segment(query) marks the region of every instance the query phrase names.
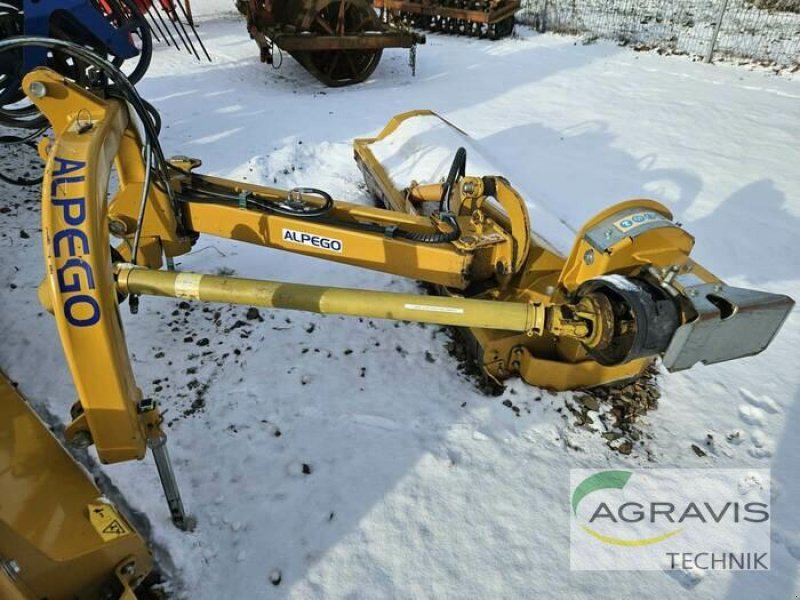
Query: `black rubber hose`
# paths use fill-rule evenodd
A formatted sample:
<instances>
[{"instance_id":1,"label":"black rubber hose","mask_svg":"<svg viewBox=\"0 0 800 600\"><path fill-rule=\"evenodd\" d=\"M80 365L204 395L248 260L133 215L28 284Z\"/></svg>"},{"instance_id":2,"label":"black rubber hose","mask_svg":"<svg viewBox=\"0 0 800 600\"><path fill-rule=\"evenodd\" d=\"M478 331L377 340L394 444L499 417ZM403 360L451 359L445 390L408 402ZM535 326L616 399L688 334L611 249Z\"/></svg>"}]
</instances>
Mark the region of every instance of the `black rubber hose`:
<instances>
[{"instance_id":1,"label":"black rubber hose","mask_svg":"<svg viewBox=\"0 0 800 600\"><path fill-rule=\"evenodd\" d=\"M111 13L104 15L112 24L122 31L129 31L131 35L138 35L141 45L135 67L127 78L134 84L142 78L149 67L153 48L151 32L141 11L133 0L109 0L108 9ZM12 59L7 59L3 67L8 80L4 82L0 112L0 123L11 127L37 129L45 125L46 121L35 106L28 105L12 109L11 105L24 99L24 93L19 89L23 73L11 73L10 65L17 64L17 69L21 69L22 53ZM110 53L110 49L105 46L105 42L93 36L92 32L84 31L82 24L76 21L68 13L58 14L68 20L60 24L72 24L71 36L77 38L83 35L90 48L93 44L101 51ZM110 62L119 68L125 60L114 56ZM0 36L6 39L13 39L7 27ZM20 24L17 36L22 35L22 12L19 8ZM2 3L5 9L10 10L15 6L6 0ZM67 56L72 56L73 60L77 58L77 54L68 52ZM70 73L60 73L70 78ZM56 20L50 26L56 28ZM52 50L58 50L52 46L47 46ZM54 30L49 35L55 36ZM42 39L59 39L54 37Z\"/></svg>"},{"instance_id":2,"label":"black rubber hose","mask_svg":"<svg viewBox=\"0 0 800 600\"><path fill-rule=\"evenodd\" d=\"M340 221L333 219L321 219L320 222L344 228L375 233L383 233L401 239L405 239L421 243L432 244L447 243L459 238L461 233L458 223L454 215L447 213L440 215L441 220L449 224L453 230L448 233L428 233L424 234L396 229L392 229L390 234L385 226L358 222ZM239 204L242 199L238 196L226 193L213 191L197 187L188 187L177 197L179 201L187 204L202 203L232 205ZM330 195L320 190L313 190L327 200L324 205L316 210L313 214L286 210L282 211L271 202L263 202L255 200L251 197L245 196L244 200L247 205L268 212L282 212L288 216L300 218L321 218L334 207L334 202ZM310 188L298 188L307 192Z\"/></svg>"},{"instance_id":3,"label":"black rubber hose","mask_svg":"<svg viewBox=\"0 0 800 600\"><path fill-rule=\"evenodd\" d=\"M218 202L228 204L239 204L243 202L247 205L268 212L299 218L317 218L323 216L332 210L335 204L333 198L323 190L306 187L294 188L289 190L289 194L295 192L315 195L323 198L324 202L322 206L305 209L297 209L280 205L287 200L261 200L249 193L239 196L224 192L215 191L201 187L195 187L191 184L185 191L191 194L191 200L181 198L182 202L192 203L201 198L207 198L202 202ZM191 173L175 167L180 172L191 176Z\"/></svg>"},{"instance_id":4,"label":"black rubber hose","mask_svg":"<svg viewBox=\"0 0 800 600\"><path fill-rule=\"evenodd\" d=\"M157 110L149 101L142 99L142 103L150 117L152 118L153 126L157 134L160 135L162 126L162 121L160 115ZM118 92L113 89L106 90L107 97L114 98L125 101L127 101L127 97L123 94Z\"/></svg>"},{"instance_id":5,"label":"black rubber hose","mask_svg":"<svg viewBox=\"0 0 800 600\"><path fill-rule=\"evenodd\" d=\"M289 197L293 193L316 195L324 199L323 206L306 210L289 208L276 202L265 205L267 209L280 214L303 218L319 217L329 212L334 206L334 199L326 192L319 189L307 187L300 187L289 190Z\"/></svg>"},{"instance_id":6,"label":"black rubber hose","mask_svg":"<svg viewBox=\"0 0 800 600\"><path fill-rule=\"evenodd\" d=\"M74 43L61 40L32 36L17 36L0 41L0 53L30 45L59 50L67 54L91 64L105 73L125 99L130 104L141 121L145 130L145 134L151 141L157 160L157 165L166 178L166 161L158 139L157 125L154 120L144 101L122 71L107 60L98 56L82 46Z\"/></svg>"},{"instance_id":7,"label":"black rubber hose","mask_svg":"<svg viewBox=\"0 0 800 600\"><path fill-rule=\"evenodd\" d=\"M399 230L395 233L396 237L412 241L429 244L446 243L451 242L457 239L461 236L461 231L456 218L452 213L442 213L439 218L444 222L447 223L452 227L452 231L448 233L426 233L424 234Z\"/></svg>"},{"instance_id":8,"label":"black rubber hose","mask_svg":"<svg viewBox=\"0 0 800 600\"><path fill-rule=\"evenodd\" d=\"M162 126L162 121L160 115L157 110L149 101L142 99L143 104L148 112L152 118L154 127L157 134L160 135Z\"/></svg>"},{"instance_id":9,"label":"black rubber hose","mask_svg":"<svg viewBox=\"0 0 800 600\"><path fill-rule=\"evenodd\" d=\"M439 212L450 212L449 201L451 194L457 178L465 176L467 152L465 148L459 147L456 152L446 179L443 185L439 206Z\"/></svg>"},{"instance_id":10,"label":"black rubber hose","mask_svg":"<svg viewBox=\"0 0 800 600\"><path fill-rule=\"evenodd\" d=\"M34 36L16 36L0 41L0 53L9 51L27 46L36 46L58 50L91 64L105 73L123 96L132 106L137 115L141 119L147 135L151 138L158 160L162 164L166 162L157 137L157 129L152 117L145 104L132 84L120 69L104 58L100 57L84 47L74 43L61 40Z\"/></svg>"},{"instance_id":11,"label":"black rubber hose","mask_svg":"<svg viewBox=\"0 0 800 600\"><path fill-rule=\"evenodd\" d=\"M153 48L152 34L143 14L138 5L132 0L111 0L108 4L112 14L106 16L110 20L115 17L120 20L117 29L133 26L133 30L138 34L142 45L134 69L127 78L134 84L138 83L146 73L151 63ZM114 64L119 67L123 61L115 57Z\"/></svg>"},{"instance_id":12,"label":"black rubber hose","mask_svg":"<svg viewBox=\"0 0 800 600\"><path fill-rule=\"evenodd\" d=\"M30 45L59 50L66 54L89 63L104 73L115 86L115 92L121 94L130 105L140 120L144 129L145 143L150 146L154 156L154 168L169 198L181 231L184 227L182 216L172 190L168 173L168 164L164 156L158 137L158 119L154 118L155 111L145 103L133 85L122 71L107 60L96 55L86 48L71 42L35 36L17 36L0 41L0 53L6 52Z\"/></svg>"}]
</instances>

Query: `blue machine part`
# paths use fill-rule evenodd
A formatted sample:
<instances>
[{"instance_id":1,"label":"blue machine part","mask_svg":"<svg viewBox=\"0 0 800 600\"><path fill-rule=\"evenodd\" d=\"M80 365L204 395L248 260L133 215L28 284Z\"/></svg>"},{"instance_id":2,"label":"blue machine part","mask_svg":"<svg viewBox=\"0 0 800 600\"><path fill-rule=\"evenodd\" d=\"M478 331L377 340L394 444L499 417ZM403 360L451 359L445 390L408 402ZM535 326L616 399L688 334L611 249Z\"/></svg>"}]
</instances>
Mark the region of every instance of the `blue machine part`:
<instances>
[{"instance_id":1,"label":"blue machine part","mask_svg":"<svg viewBox=\"0 0 800 600\"><path fill-rule=\"evenodd\" d=\"M51 17L54 13L63 12L69 13L74 21L84 28L88 34L106 46L110 54L120 59L129 59L138 55L139 51L133 43L131 36L131 28L124 26L117 29L90 0L24 0L24 34L49 37ZM45 65L47 61L47 48L30 46L23 50L23 75L35 67Z\"/></svg>"}]
</instances>

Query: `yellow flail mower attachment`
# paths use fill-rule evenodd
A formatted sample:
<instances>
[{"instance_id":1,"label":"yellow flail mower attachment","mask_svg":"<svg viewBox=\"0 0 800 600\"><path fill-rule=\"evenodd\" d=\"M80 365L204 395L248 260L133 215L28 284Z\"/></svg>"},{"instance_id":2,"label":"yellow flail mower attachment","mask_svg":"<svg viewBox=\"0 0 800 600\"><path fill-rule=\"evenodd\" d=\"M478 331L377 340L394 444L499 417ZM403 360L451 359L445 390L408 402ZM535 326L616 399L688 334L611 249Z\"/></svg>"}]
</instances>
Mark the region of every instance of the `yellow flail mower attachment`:
<instances>
[{"instance_id":1,"label":"yellow flail mower attachment","mask_svg":"<svg viewBox=\"0 0 800 600\"><path fill-rule=\"evenodd\" d=\"M148 445L153 450L175 524L189 526L166 452L157 400L143 398L134 378L118 312L123 301L135 308L140 297L149 295L336 314L416 321L460 327L486 375L500 381L517 375L532 385L561 390L600 385L636 377L658 356L670 371L758 354L770 343L794 304L789 297L728 286L690 257L694 238L674 222L670 211L658 202L636 198L611 206L574 231L530 197L523 197L507 180L487 170L480 152L468 151L470 138L432 113L422 110L395 117L377 138L355 141L355 157L372 192L385 209L339 201L315 188L283 190L197 174L198 160L185 157L163 158L151 116L133 92L122 98L92 94L44 67L27 74L23 89L51 123L53 135L39 147L46 166L43 188L42 228L46 275L39 298L54 316L79 398L65 436L75 445L94 445L101 460L107 463L142 458ZM172 258L187 253L202 235L212 235L403 276L431 284L437 295L411 295L254 280L173 271ZM118 188L107 198L111 168L116 168Z\"/></svg>"},{"instance_id":2,"label":"yellow flail mower attachment","mask_svg":"<svg viewBox=\"0 0 800 600\"><path fill-rule=\"evenodd\" d=\"M787 296L731 287L690 258L695 238L673 221L672 213L662 204L648 199L627 200L606 208L575 230L533 194L521 193L495 173L491 160L464 132L431 111L406 112L393 118L377 137L354 141L356 160L373 195L393 211L435 218L445 210L456 213L461 224L459 237L450 242L471 259L464 282L457 286L437 286L441 295L537 305L550 310L544 329L535 334L470 327L463 330L484 372L499 381L516 375L533 385L560 391L595 386L636 377L658 356L669 371L684 370L699 362L710 364L757 354L769 345L795 303ZM469 148L470 166L465 169L463 149ZM461 148L451 164L452 148Z\"/></svg>"},{"instance_id":3,"label":"yellow flail mower attachment","mask_svg":"<svg viewBox=\"0 0 800 600\"><path fill-rule=\"evenodd\" d=\"M99 98L43 67L26 76L25 89L52 124L54 137L40 146L47 163L43 188L43 232L47 277L39 296L55 316L83 409L67 433L88 435L107 462L140 457L156 418L144 418L117 313L120 298L151 295L443 324L467 329L484 370L499 380L518 375L530 384L558 390L599 385L637 376L658 355L670 371L756 354L769 345L794 303L786 296L730 287L690 258L694 238L674 222L668 209L653 200L627 200L595 215L574 235L562 222L534 203L527 203L505 178L490 174L466 175L466 149L460 148L451 164L417 161L409 148L420 148L420 139L450 134L469 139L433 113L422 111L396 116L377 138L355 141L355 155L371 190L386 209L335 201L325 191L309 188L282 190L196 174L200 161L180 156L156 165L153 139L143 140L122 100ZM440 298L260 281L160 270L164 262L188 251L203 233L410 277L436 286ZM120 187L107 202L107 184L112 165L116 167ZM414 179L400 186L421 165L431 172L427 184ZM112 247L110 233L123 242Z\"/></svg>"}]
</instances>

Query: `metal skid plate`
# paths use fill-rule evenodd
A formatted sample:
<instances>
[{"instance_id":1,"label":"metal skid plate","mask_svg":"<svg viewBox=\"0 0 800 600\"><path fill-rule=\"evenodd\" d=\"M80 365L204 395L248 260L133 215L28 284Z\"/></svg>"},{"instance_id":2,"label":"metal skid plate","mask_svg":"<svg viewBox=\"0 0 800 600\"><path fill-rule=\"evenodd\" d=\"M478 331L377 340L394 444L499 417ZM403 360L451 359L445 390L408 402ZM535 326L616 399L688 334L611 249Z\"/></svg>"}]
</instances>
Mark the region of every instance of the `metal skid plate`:
<instances>
[{"instance_id":1,"label":"metal skid plate","mask_svg":"<svg viewBox=\"0 0 800 600\"><path fill-rule=\"evenodd\" d=\"M788 296L723 285L705 284L684 289L684 295L692 305L697 314L696 318L678 328L664 355L663 362L667 369L672 372L686 369L698 362L711 364L758 354L766 348L776 334L794 306L794 301Z\"/></svg>"}]
</instances>

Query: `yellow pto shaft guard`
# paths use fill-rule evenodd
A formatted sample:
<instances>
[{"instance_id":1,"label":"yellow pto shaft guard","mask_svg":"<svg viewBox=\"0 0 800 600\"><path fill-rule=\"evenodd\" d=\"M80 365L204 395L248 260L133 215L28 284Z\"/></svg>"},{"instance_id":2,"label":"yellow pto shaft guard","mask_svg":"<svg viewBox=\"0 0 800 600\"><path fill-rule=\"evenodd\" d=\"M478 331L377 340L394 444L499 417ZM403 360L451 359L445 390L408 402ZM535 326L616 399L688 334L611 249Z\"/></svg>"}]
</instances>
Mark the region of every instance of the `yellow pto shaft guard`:
<instances>
[{"instance_id":1,"label":"yellow pto shaft guard","mask_svg":"<svg viewBox=\"0 0 800 600\"><path fill-rule=\"evenodd\" d=\"M185 272L156 271L119 263L116 267L119 292L127 294L165 296L185 299L304 311L317 313L412 321L451 326L474 327L541 334L545 325L545 308L538 304L476 300L453 297L435 297L365 290L361 290L198 274Z\"/></svg>"}]
</instances>

